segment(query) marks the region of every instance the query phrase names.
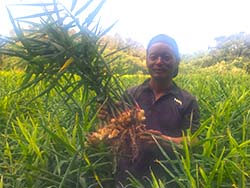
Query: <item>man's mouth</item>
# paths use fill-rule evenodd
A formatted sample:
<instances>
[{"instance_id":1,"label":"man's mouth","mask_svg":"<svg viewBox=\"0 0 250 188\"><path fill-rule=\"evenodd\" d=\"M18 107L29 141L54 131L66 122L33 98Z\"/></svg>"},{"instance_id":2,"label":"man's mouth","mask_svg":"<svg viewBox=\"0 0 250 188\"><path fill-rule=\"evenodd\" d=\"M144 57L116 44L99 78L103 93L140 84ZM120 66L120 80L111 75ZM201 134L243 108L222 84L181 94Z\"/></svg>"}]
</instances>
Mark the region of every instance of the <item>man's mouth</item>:
<instances>
[{"instance_id":1,"label":"man's mouth","mask_svg":"<svg viewBox=\"0 0 250 188\"><path fill-rule=\"evenodd\" d=\"M164 69L153 69L154 72L159 73L166 72L168 70Z\"/></svg>"}]
</instances>

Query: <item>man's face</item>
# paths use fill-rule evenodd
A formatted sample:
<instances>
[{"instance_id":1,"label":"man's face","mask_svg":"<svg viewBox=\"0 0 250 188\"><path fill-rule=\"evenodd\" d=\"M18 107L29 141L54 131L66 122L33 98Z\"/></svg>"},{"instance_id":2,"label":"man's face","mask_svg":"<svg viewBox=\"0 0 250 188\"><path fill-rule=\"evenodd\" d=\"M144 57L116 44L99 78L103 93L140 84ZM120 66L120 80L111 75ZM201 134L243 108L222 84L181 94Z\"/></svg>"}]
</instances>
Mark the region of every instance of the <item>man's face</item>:
<instances>
[{"instance_id":1,"label":"man's face","mask_svg":"<svg viewBox=\"0 0 250 188\"><path fill-rule=\"evenodd\" d=\"M178 63L171 47L164 43L160 42L153 44L148 51L146 60L149 73L150 74L152 78L159 80L166 79L171 79L174 71L177 67L179 62Z\"/></svg>"}]
</instances>

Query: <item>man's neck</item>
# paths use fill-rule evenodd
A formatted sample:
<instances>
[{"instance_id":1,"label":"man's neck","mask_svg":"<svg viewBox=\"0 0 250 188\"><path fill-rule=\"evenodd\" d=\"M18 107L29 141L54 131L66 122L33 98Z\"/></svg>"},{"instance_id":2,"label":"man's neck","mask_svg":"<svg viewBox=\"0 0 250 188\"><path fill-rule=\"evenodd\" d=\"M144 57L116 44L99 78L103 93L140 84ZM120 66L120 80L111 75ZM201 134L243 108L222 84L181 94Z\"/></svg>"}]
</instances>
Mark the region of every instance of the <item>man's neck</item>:
<instances>
[{"instance_id":1,"label":"man's neck","mask_svg":"<svg viewBox=\"0 0 250 188\"><path fill-rule=\"evenodd\" d=\"M157 98L158 98L168 91L171 87L173 83L172 80L173 79L165 80L156 80L152 78L151 77L150 83L149 83L156 97Z\"/></svg>"}]
</instances>

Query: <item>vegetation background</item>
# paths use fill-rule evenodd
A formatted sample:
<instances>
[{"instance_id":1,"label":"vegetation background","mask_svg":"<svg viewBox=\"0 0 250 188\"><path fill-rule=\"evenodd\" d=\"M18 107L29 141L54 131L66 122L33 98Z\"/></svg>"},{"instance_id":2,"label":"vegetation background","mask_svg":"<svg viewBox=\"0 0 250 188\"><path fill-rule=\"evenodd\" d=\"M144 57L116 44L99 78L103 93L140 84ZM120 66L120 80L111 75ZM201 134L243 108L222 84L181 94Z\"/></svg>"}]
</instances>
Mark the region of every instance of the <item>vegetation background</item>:
<instances>
[{"instance_id":1,"label":"vegetation background","mask_svg":"<svg viewBox=\"0 0 250 188\"><path fill-rule=\"evenodd\" d=\"M102 144L94 146L86 146L86 135L99 127L101 123L96 117L96 102L100 99L109 99L111 107L113 101L109 98L119 98L120 93L126 88L140 83L148 77L145 65L145 50L142 45L131 39L123 39L120 35L109 36L108 32L99 30L97 26L90 30L90 24L101 7L101 3L80 25L75 18L88 7L89 0L81 10L74 10L74 5L77 1L72 1L69 17L73 21L65 24L59 10L60 6L55 3L41 4L39 6L54 7L51 12L45 9L44 13L32 17L42 17L43 22L29 22L30 28L24 29L18 25L27 18L17 19L9 16L13 23L13 36L9 37L1 36L0 47L0 168L0 188L18 187L112 187L113 175L115 168L115 162L109 148ZM148 186L153 188L166 187L173 181L177 182L179 187L212 187L232 187L245 188L250 187L250 98L250 35L245 33L239 33L226 37L218 37L216 48L194 54L182 54L182 58L179 75L175 80L177 84L189 91L197 97L201 111L201 125L198 131L193 135L189 135L182 145L173 147L176 152L177 159L173 161L169 159L168 155L162 150L165 160L158 162L170 178L168 181L159 179L152 172L151 176L147 181ZM143 184L131 176L131 187L143 187ZM188 146L188 141L197 136L199 140L195 146ZM87 45L88 50L85 56L80 56ZM171 164L174 172L169 170L166 164ZM80 31L71 28L79 24ZM73 58L74 62L68 61Z\"/></svg>"}]
</instances>

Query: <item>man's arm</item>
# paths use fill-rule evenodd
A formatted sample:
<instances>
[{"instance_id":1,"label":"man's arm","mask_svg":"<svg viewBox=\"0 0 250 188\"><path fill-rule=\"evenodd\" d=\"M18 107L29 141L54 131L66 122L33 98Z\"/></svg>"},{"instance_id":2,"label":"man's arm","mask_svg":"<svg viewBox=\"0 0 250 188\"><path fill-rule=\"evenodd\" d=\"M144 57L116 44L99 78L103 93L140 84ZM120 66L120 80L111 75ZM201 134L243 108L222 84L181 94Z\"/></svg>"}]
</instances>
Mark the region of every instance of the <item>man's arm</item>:
<instances>
[{"instance_id":1,"label":"man's arm","mask_svg":"<svg viewBox=\"0 0 250 188\"><path fill-rule=\"evenodd\" d=\"M183 141L183 137L173 137L162 134L160 131L151 129L149 130L147 130L139 136L139 138L151 144L154 143L155 145L155 142L153 138L151 137L153 136L158 140L160 140L172 142L178 144L179 144Z\"/></svg>"},{"instance_id":2,"label":"man's arm","mask_svg":"<svg viewBox=\"0 0 250 188\"><path fill-rule=\"evenodd\" d=\"M143 134L142 132L139 136L141 143L145 146L143 147L153 148L158 148L155 140L157 140L160 145L164 148L166 149L170 149L172 148L170 142L171 142L178 145L182 143L186 137L185 135L181 137L174 137L168 136L164 134L157 130L152 130L152 129L150 130L146 130ZM187 143L192 146L197 140L197 138L194 139Z\"/></svg>"}]
</instances>

